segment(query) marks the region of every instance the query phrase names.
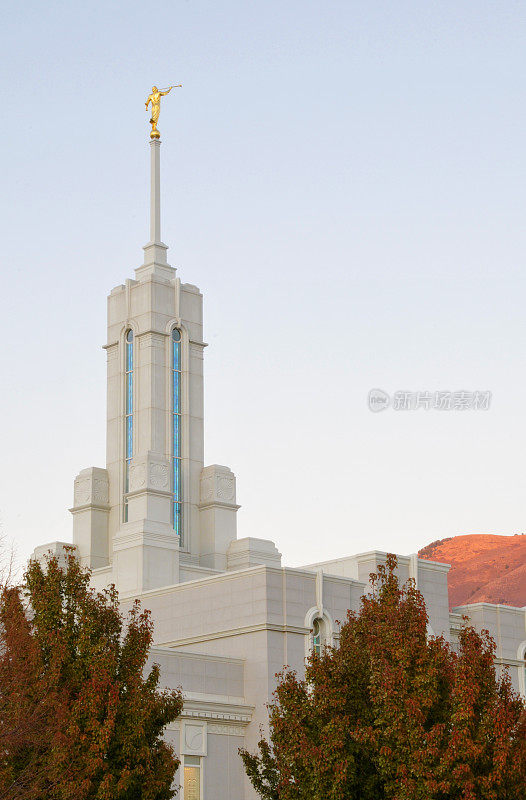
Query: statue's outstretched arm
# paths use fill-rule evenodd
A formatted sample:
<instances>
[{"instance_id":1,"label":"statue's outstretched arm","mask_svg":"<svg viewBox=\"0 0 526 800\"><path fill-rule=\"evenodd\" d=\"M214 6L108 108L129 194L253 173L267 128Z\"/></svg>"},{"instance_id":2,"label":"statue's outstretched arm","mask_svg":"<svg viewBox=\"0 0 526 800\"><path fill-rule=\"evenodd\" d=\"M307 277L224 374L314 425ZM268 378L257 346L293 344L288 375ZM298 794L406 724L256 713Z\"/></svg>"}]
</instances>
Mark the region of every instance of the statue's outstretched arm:
<instances>
[{"instance_id":1,"label":"statue's outstretched arm","mask_svg":"<svg viewBox=\"0 0 526 800\"><path fill-rule=\"evenodd\" d=\"M160 91L160 94L163 96L167 94L171 91L172 88L180 88L183 86L181 85L174 85L169 87L165 90Z\"/></svg>"}]
</instances>

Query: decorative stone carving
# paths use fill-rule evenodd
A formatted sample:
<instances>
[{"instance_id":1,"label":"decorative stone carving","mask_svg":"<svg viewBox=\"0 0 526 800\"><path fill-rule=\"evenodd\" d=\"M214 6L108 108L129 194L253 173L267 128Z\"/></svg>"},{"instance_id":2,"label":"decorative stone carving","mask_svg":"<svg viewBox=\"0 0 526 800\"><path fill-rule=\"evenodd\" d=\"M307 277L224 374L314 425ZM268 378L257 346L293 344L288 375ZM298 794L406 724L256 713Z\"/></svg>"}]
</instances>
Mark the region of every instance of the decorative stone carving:
<instances>
[{"instance_id":1,"label":"decorative stone carving","mask_svg":"<svg viewBox=\"0 0 526 800\"><path fill-rule=\"evenodd\" d=\"M186 755L205 756L207 753L207 723L196 721L184 721L183 725L181 741L182 753Z\"/></svg>"},{"instance_id":2,"label":"decorative stone carving","mask_svg":"<svg viewBox=\"0 0 526 800\"><path fill-rule=\"evenodd\" d=\"M90 499L90 494L91 484L89 478L85 478L87 479L82 479L75 482L74 491L74 501L75 505L83 505L88 503Z\"/></svg>"},{"instance_id":3,"label":"decorative stone carving","mask_svg":"<svg viewBox=\"0 0 526 800\"><path fill-rule=\"evenodd\" d=\"M228 467L217 465L211 465L206 467L202 470L200 492L202 505L207 505L217 503L235 505L236 485L235 476Z\"/></svg>"},{"instance_id":4,"label":"decorative stone carving","mask_svg":"<svg viewBox=\"0 0 526 800\"><path fill-rule=\"evenodd\" d=\"M218 498L224 500L229 501L233 499L235 490L235 481L234 477L224 476L218 476L217 481L217 494Z\"/></svg>"},{"instance_id":5,"label":"decorative stone carving","mask_svg":"<svg viewBox=\"0 0 526 800\"><path fill-rule=\"evenodd\" d=\"M130 490L133 491L137 490L145 486L146 482L146 467L144 463L140 463L136 464L132 464L130 468Z\"/></svg>"},{"instance_id":6,"label":"decorative stone carving","mask_svg":"<svg viewBox=\"0 0 526 800\"><path fill-rule=\"evenodd\" d=\"M200 492L200 565L220 570L225 570L227 565L227 550L230 542L236 538L236 514L239 507L236 503L236 482L234 473L226 466L214 464L206 467L201 471Z\"/></svg>"},{"instance_id":7,"label":"decorative stone carving","mask_svg":"<svg viewBox=\"0 0 526 800\"><path fill-rule=\"evenodd\" d=\"M163 458L158 454L149 452L145 455L140 455L132 459L130 467L130 493L139 492L142 490L170 491L170 484L171 468L168 460Z\"/></svg>"},{"instance_id":8,"label":"decorative stone carving","mask_svg":"<svg viewBox=\"0 0 526 800\"><path fill-rule=\"evenodd\" d=\"M214 496L214 476L210 476L201 478L201 501L206 502L212 500Z\"/></svg>"},{"instance_id":9,"label":"decorative stone carving","mask_svg":"<svg viewBox=\"0 0 526 800\"><path fill-rule=\"evenodd\" d=\"M185 717L209 719L230 721L243 723L244 722L248 724L251 720L250 715L239 713L230 713L222 711L202 710L195 708L188 708L186 704L181 716Z\"/></svg>"},{"instance_id":10,"label":"decorative stone carving","mask_svg":"<svg viewBox=\"0 0 526 800\"><path fill-rule=\"evenodd\" d=\"M185 725L185 748L186 748L192 751L197 751L202 750L203 738L203 726Z\"/></svg>"},{"instance_id":11,"label":"decorative stone carving","mask_svg":"<svg viewBox=\"0 0 526 800\"><path fill-rule=\"evenodd\" d=\"M208 725L208 734L227 735L243 737L245 733L245 730L243 726L226 724L216 723L212 723Z\"/></svg>"},{"instance_id":12,"label":"decorative stone carving","mask_svg":"<svg viewBox=\"0 0 526 800\"><path fill-rule=\"evenodd\" d=\"M104 506L108 504L109 500L109 482L107 470L101 468L91 467L81 471L75 480L74 485L74 507L89 505Z\"/></svg>"},{"instance_id":13,"label":"decorative stone carving","mask_svg":"<svg viewBox=\"0 0 526 800\"><path fill-rule=\"evenodd\" d=\"M216 705L206 701L203 706L199 700L187 698L185 701L181 716L183 720L192 721L202 721L207 720L209 725L213 722L218 724L235 725L241 726L249 724L251 720L251 707L232 705L228 704L226 708L224 704Z\"/></svg>"},{"instance_id":14,"label":"decorative stone carving","mask_svg":"<svg viewBox=\"0 0 526 800\"><path fill-rule=\"evenodd\" d=\"M103 503L105 504L109 502L109 488L108 481L99 478L95 478L93 482L93 501Z\"/></svg>"},{"instance_id":15,"label":"decorative stone carving","mask_svg":"<svg viewBox=\"0 0 526 800\"><path fill-rule=\"evenodd\" d=\"M159 463L152 463L150 466L150 483L153 488L162 489L167 489L169 486L169 469L165 464Z\"/></svg>"}]
</instances>

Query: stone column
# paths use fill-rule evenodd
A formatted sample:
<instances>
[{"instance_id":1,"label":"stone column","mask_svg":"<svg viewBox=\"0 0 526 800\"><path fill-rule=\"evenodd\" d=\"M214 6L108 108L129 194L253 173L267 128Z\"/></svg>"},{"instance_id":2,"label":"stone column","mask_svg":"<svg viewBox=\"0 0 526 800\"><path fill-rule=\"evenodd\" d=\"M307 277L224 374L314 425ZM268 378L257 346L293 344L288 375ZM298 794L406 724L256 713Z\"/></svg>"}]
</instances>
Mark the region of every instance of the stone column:
<instances>
[{"instance_id":1,"label":"stone column","mask_svg":"<svg viewBox=\"0 0 526 800\"><path fill-rule=\"evenodd\" d=\"M219 465L211 465L203 469L201 474L200 531L200 565L221 570L226 570L227 564L227 552L231 541L236 539L237 533L237 526L236 513L240 506L236 504L236 486L235 475L228 467Z\"/></svg>"},{"instance_id":2,"label":"stone column","mask_svg":"<svg viewBox=\"0 0 526 800\"><path fill-rule=\"evenodd\" d=\"M91 467L81 471L76 478L74 484L74 506L69 510L73 515L73 542L77 549L80 562L93 569L107 566L109 562L109 550L108 517L110 508L109 501L109 483L107 469Z\"/></svg>"},{"instance_id":3,"label":"stone column","mask_svg":"<svg viewBox=\"0 0 526 800\"><path fill-rule=\"evenodd\" d=\"M146 590L174 584L179 581L179 542L172 529L170 522L171 491L170 486L170 461L161 455L147 452L133 457L130 469L130 490L128 494L129 521L123 524L118 534L113 541L114 575L122 594L139 594Z\"/></svg>"}]
</instances>

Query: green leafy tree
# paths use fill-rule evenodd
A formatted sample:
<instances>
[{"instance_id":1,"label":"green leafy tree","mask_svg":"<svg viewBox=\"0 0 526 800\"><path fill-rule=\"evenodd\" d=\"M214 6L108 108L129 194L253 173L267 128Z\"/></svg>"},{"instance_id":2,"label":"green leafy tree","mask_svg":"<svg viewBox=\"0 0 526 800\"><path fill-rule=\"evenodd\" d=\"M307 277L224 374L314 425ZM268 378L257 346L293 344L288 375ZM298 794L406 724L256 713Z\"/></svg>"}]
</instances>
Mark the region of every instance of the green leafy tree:
<instances>
[{"instance_id":1,"label":"green leafy tree","mask_svg":"<svg viewBox=\"0 0 526 800\"><path fill-rule=\"evenodd\" d=\"M359 613L350 612L340 632L339 646L308 657L304 681L288 668L279 674L273 702L269 706L270 739L261 738L257 754L240 751L249 779L264 800L523 800L526 796L526 710L521 700L512 690L508 674L498 678L494 668L495 644L486 632L481 635L465 624L456 651L441 637L429 637L425 602L412 581L401 587L396 576L396 557L391 554L372 579L372 592L362 598Z\"/></svg>"},{"instance_id":2,"label":"green leafy tree","mask_svg":"<svg viewBox=\"0 0 526 800\"><path fill-rule=\"evenodd\" d=\"M170 746L161 738L164 730L182 711L182 697L179 691L159 691L159 666L146 670L153 632L150 614L135 603L126 621L120 613L117 594L113 587L99 594L89 587L90 574L69 554L64 570L55 557L49 558L45 570L36 562L30 562L23 588L4 588L0 602L0 798L9 800L168 800L176 794L170 787L179 762Z\"/></svg>"}]
</instances>

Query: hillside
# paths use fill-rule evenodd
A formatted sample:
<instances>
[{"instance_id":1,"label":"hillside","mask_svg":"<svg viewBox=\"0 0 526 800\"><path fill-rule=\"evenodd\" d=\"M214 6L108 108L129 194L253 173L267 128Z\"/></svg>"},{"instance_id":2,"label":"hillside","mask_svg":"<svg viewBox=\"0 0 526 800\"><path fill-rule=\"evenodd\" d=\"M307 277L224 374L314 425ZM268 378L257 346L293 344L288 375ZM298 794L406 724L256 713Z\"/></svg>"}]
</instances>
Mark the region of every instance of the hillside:
<instances>
[{"instance_id":1,"label":"hillside","mask_svg":"<svg viewBox=\"0 0 526 800\"><path fill-rule=\"evenodd\" d=\"M420 558L449 563L451 567L448 578L450 607L478 602L500 603L519 607L526 606L526 535L505 536L488 534L475 534L473 535L461 535L436 541L423 548L419 553Z\"/></svg>"}]
</instances>

